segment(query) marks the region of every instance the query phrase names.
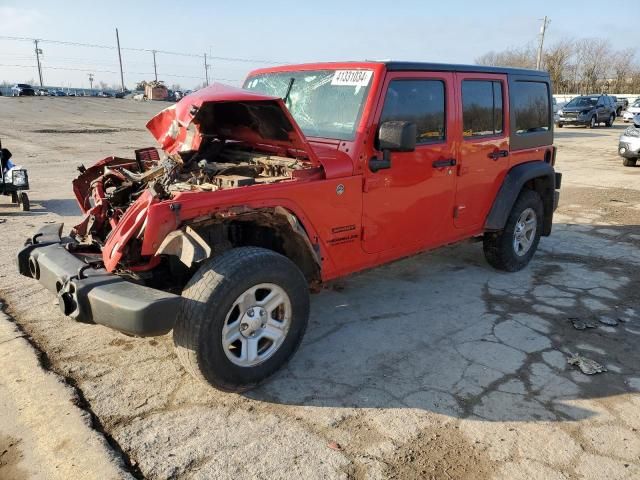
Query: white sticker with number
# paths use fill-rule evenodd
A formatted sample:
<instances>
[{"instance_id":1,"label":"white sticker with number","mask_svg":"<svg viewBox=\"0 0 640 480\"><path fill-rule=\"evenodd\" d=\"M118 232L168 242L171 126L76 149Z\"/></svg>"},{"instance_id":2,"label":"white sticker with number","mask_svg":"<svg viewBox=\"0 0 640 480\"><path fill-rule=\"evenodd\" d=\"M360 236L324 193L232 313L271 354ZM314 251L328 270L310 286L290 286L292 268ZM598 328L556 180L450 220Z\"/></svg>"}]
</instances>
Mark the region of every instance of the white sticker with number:
<instances>
[{"instance_id":1,"label":"white sticker with number","mask_svg":"<svg viewBox=\"0 0 640 480\"><path fill-rule=\"evenodd\" d=\"M372 75L372 71L368 70L337 70L332 78L331 85L344 86L351 86L362 87L368 85Z\"/></svg>"}]
</instances>

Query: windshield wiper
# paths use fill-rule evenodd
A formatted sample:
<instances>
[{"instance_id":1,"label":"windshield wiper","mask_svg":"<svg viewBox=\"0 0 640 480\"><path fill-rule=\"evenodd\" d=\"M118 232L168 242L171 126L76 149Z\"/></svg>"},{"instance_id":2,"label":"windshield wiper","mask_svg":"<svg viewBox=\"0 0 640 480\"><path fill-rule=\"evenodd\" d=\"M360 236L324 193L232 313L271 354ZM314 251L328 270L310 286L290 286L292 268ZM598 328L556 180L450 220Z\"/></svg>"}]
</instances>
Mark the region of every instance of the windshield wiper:
<instances>
[{"instance_id":1,"label":"windshield wiper","mask_svg":"<svg viewBox=\"0 0 640 480\"><path fill-rule=\"evenodd\" d=\"M291 77L285 95L283 98L283 102L286 104L289 98L295 79L295 78Z\"/></svg>"}]
</instances>

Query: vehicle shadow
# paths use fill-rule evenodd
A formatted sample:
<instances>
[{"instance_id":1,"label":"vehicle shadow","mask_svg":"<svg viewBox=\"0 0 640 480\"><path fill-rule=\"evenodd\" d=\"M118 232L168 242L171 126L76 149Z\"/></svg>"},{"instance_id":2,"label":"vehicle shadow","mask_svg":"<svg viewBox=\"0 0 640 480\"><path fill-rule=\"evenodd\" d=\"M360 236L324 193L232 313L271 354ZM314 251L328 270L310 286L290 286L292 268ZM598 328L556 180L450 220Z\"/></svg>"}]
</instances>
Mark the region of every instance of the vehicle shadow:
<instances>
[{"instance_id":1,"label":"vehicle shadow","mask_svg":"<svg viewBox=\"0 0 640 480\"><path fill-rule=\"evenodd\" d=\"M50 212L55 213L61 216L76 216L81 214L77 201L74 199L52 199L50 200L43 200L38 202L42 208Z\"/></svg>"},{"instance_id":2,"label":"vehicle shadow","mask_svg":"<svg viewBox=\"0 0 640 480\"><path fill-rule=\"evenodd\" d=\"M479 418L492 421L567 421L588 418L596 413L581 401L619 395L640 390L639 366L640 312L639 226L610 227L555 225L554 236L541 240L541 249L527 269L510 275L492 270L483 260L481 244L467 243L424 254L351 277L312 297L312 314L305 340L288 366L246 396L260 401L302 406L374 408L418 408L460 418ZM610 371L589 377L566 362L571 354L578 354L604 365ZM576 329L580 321L589 325L583 330Z\"/></svg>"}]
</instances>

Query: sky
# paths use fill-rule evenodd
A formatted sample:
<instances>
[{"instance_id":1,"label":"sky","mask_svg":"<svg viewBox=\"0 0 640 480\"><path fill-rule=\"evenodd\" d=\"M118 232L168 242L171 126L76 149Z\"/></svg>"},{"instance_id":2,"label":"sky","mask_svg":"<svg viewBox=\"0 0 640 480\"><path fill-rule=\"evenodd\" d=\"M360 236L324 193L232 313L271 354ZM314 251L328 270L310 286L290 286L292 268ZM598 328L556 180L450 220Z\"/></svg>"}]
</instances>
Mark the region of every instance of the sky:
<instances>
[{"instance_id":1,"label":"sky","mask_svg":"<svg viewBox=\"0 0 640 480\"><path fill-rule=\"evenodd\" d=\"M158 78L168 84L190 89L204 81L203 53L211 56L210 80L239 86L251 69L276 64L342 60L385 59L458 63L471 63L484 53L537 42L542 19L546 14L551 20L544 43L551 43L562 38L606 37L615 49L633 47L633 36L620 34L626 12L632 14L634 1L609 0L606 4L607 15L603 15L603 3L589 0L577 1L538 0L534 2L468 1L387 1L325 0L312 2L271 0L213 1L122 1L96 2L0 0L0 81L39 83L33 42L3 39L7 36L41 39L44 85L89 88L88 73L94 73L94 87L101 81L113 86L120 83L117 52L114 48L91 48L45 42L51 40L116 47L115 28L119 28L121 47L182 53L199 56L156 55ZM125 84L130 89L140 80L154 79L153 58L151 51L122 50Z\"/></svg>"}]
</instances>

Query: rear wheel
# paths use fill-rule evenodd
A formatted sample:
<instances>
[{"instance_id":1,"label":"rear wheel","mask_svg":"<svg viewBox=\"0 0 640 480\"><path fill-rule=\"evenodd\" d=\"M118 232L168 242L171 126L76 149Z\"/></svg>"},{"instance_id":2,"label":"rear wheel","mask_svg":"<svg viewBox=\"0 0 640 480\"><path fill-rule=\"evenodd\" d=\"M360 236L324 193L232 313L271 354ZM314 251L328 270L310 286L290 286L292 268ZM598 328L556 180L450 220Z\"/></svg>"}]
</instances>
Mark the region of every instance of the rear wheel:
<instances>
[{"instance_id":1,"label":"rear wheel","mask_svg":"<svg viewBox=\"0 0 640 480\"><path fill-rule=\"evenodd\" d=\"M251 388L274 373L291 357L298 347L306 329L309 313L309 294L307 281L296 265L287 258L270 250L254 247L243 247L230 250L205 262L188 283L182 294L183 299L173 334L177 354L185 368L195 377L221 390L237 392Z\"/></svg>"},{"instance_id":2,"label":"rear wheel","mask_svg":"<svg viewBox=\"0 0 640 480\"><path fill-rule=\"evenodd\" d=\"M26 192L22 192L18 194L19 204L23 212L24 211L29 211L30 209L30 202L28 196Z\"/></svg>"},{"instance_id":3,"label":"rear wheel","mask_svg":"<svg viewBox=\"0 0 640 480\"><path fill-rule=\"evenodd\" d=\"M597 124L598 124L596 116L595 115L591 117L589 125L589 128L593 129L596 128Z\"/></svg>"},{"instance_id":4,"label":"rear wheel","mask_svg":"<svg viewBox=\"0 0 640 480\"><path fill-rule=\"evenodd\" d=\"M612 113L609 117L609 118L605 124L606 127L612 127L615 120L615 114Z\"/></svg>"},{"instance_id":5,"label":"rear wheel","mask_svg":"<svg viewBox=\"0 0 640 480\"><path fill-rule=\"evenodd\" d=\"M562 123L558 123L557 126L559 128L563 128L563 124Z\"/></svg>"},{"instance_id":6,"label":"rear wheel","mask_svg":"<svg viewBox=\"0 0 640 480\"><path fill-rule=\"evenodd\" d=\"M628 167L635 167L636 165L637 159L625 158L623 160L623 166Z\"/></svg>"},{"instance_id":7,"label":"rear wheel","mask_svg":"<svg viewBox=\"0 0 640 480\"><path fill-rule=\"evenodd\" d=\"M484 253L488 263L496 269L511 272L519 271L527 265L535 253L539 243L544 215L542 201L539 194L532 190L526 189L521 192L510 213L504 229L500 232L490 233L485 234L483 240Z\"/></svg>"}]
</instances>

